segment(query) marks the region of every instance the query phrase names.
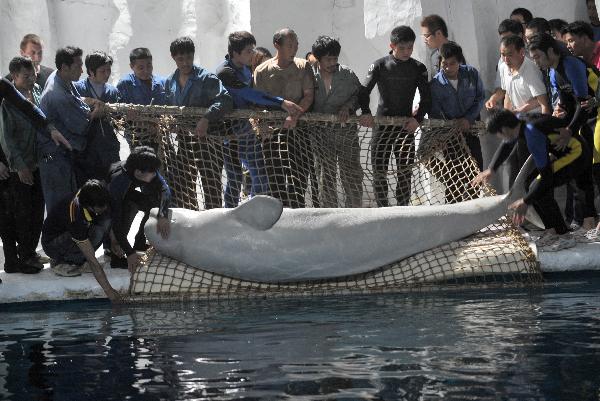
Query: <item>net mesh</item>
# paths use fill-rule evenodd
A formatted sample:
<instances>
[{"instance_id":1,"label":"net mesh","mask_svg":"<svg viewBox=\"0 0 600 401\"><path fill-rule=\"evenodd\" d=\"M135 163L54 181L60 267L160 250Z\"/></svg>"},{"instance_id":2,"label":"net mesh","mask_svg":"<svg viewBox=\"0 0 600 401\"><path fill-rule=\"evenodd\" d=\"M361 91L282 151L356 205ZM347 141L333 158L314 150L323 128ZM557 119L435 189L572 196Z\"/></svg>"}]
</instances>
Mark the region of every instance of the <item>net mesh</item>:
<instances>
[{"instance_id":1,"label":"net mesh","mask_svg":"<svg viewBox=\"0 0 600 401\"><path fill-rule=\"evenodd\" d=\"M123 133L131 146L146 145L153 147L163 162L163 173L173 191L172 206L196 210L235 206L256 194L268 194L281 199L285 207L365 207L447 204L495 194L490 186L474 190L469 183L479 171L476 160L471 156L466 138L477 133L480 126L474 126L470 132L461 132L450 122L426 119L415 135L403 130L404 118L378 117L374 129L359 127L356 117L339 124L336 116L311 113L304 115L294 129L283 128L285 114L280 112L235 111L217 123L210 123L208 136L200 139L195 133L196 124L204 109L155 106L109 105L111 120L117 131ZM192 267L151 250L145 264L132 275L130 294L141 300L175 298L259 296L283 296L400 291L455 285L465 286L474 285L536 284L541 282L541 273L534 254L520 233L507 219L503 218L470 237L426 251L368 273L333 279L287 283L262 283L239 280Z\"/></svg>"}]
</instances>

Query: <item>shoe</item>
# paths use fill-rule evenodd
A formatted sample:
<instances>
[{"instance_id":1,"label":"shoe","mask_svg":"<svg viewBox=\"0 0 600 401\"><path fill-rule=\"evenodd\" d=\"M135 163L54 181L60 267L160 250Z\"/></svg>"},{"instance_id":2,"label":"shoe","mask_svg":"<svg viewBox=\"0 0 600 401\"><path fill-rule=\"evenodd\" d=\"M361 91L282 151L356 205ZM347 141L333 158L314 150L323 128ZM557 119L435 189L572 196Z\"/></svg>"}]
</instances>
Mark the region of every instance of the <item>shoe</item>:
<instances>
[{"instance_id":1,"label":"shoe","mask_svg":"<svg viewBox=\"0 0 600 401\"><path fill-rule=\"evenodd\" d=\"M585 229L580 227L580 228L576 230L571 233L572 237L579 243L589 243L594 242L598 240L597 234L597 230L596 229L588 230Z\"/></svg>"},{"instance_id":2,"label":"shoe","mask_svg":"<svg viewBox=\"0 0 600 401\"><path fill-rule=\"evenodd\" d=\"M26 265L32 266L37 268L41 271L44 267L43 263L42 263L36 255L34 255L27 259L24 263Z\"/></svg>"},{"instance_id":3,"label":"shoe","mask_svg":"<svg viewBox=\"0 0 600 401\"><path fill-rule=\"evenodd\" d=\"M559 235L548 232L550 231L545 231L543 235L536 240L535 239L535 243L538 248L542 248L545 246L552 244L557 241Z\"/></svg>"},{"instance_id":4,"label":"shoe","mask_svg":"<svg viewBox=\"0 0 600 401\"><path fill-rule=\"evenodd\" d=\"M35 257L40 263L45 264L50 263L51 261L51 259L47 256L42 255L36 252L33 257Z\"/></svg>"},{"instance_id":5,"label":"shoe","mask_svg":"<svg viewBox=\"0 0 600 401\"><path fill-rule=\"evenodd\" d=\"M549 252L554 252L562 250L571 248L576 246L577 242L573 236L569 234L563 234L565 235L560 235L556 241L541 248L542 251Z\"/></svg>"},{"instance_id":6,"label":"shoe","mask_svg":"<svg viewBox=\"0 0 600 401\"><path fill-rule=\"evenodd\" d=\"M81 274L81 270L80 266L68 264L66 263L60 263L53 267L52 266L52 270L57 276L66 277L71 277L80 276Z\"/></svg>"},{"instance_id":7,"label":"shoe","mask_svg":"<svg viewBox=\"0 0 600 401\"><path fill-rule=\"evenodd\" d=\"M111 268L120 269L128 269L127 257L118 257L114 255L111 255L111 259L110 264Z\"/></svg>"},{"instance_id":8,"label":"shoe","mask_svg":"<svg viewBox=\"0 0 600 401\"><path fill-rule=\"evenodd\" d=\"M9 274L13 273L32 274L37 274L43 269L43 265L41 268L24 263L19 262L12 264L5 264L4 269L5 273L9 273Z\"/></svg>"}]
</instances>

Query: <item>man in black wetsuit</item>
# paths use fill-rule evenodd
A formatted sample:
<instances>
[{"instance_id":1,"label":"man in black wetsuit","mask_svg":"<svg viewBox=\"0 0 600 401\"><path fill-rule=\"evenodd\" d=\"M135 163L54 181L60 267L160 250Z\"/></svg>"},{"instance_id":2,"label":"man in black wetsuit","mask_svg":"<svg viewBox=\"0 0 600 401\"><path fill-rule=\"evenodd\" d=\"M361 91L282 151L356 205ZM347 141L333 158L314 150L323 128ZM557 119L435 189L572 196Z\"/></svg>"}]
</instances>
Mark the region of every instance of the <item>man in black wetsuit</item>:
<instances>
[{"instance_id":1,"label":"man in black wetsuit","mask_svg":"<svg viewBox=\"0 0 600 401\"><path fill-rule=\"evenodd\" d=\"M111 268L129 268L131 273L141 260L141 254L135 251L145 251L147 247L144 226L148 219L151 208L158 207L158 217L157 230L164 238L168 237L170 231L169 206L171 192L166 182L159 172L160 161L150 146L140 146L135 148L126 160L116 163L111 166L109 181L109 190L111 199L112 231L120 249L113 249L111 260ZM144 215L134 242L133 248L128 242L127 235L138 211L142 211ZM140 191L135 189L140 187ZM126 258L121 255L126 254Z\"/></svg>"},{"instance_id":2,"label":"man in black wetsuit","mask_svg":"<svg viewBox=\"0 0 600 401\"><path fill-rule=\"evenodd\" d=\"M396 200L398 205L406 205L410 202L412 166L414 160L415 148L414 133L426 114L430 111L432 103L426 66L411 57L416 36L413 30L407 26L397 26L391 33L389 55L375 61L370 67L366 78L359 93L359 104L361 109L360 124L367 127L374 127L371 143L371 159L373 170L374 191L378 206L389 206L388 195L387 171L390 157L393 151L396 159L397 175ZM396 126L386 125L374 126L374 119L369 108L370 94L376 84L380 94L377 116L392 116L408 118L401 130L396 130ZM420 95L419 109L413 117L412 107L417 87Z\"/></svg>"},{"instance_id":3,"label":"man in black wetsuit","mask_svg":"<svg viewBox=\"0 0 600 401\"><path fill-rule=\"evenodd\" d=\"M473 181L473 186L488 182L500 165L508 158L514 146L525 147L532 156L535 164L536 170L528 186L526 195L509 206L514 211L513 222L518 225L523 223L528 206L532 205L542 220L546 229L544 235L535 243L545 251L555 251L574 246L575 240L569 232L554 196L554 188L563 185L573 179L582 197L576 197L576 202L580 203L586 223L593 222L595 216L594 197L589 159L590 147L578 136L571 137L565 147L560 149L555 146L560 137L559 129L565 126L563 120L545 115L528 115L526 120L520 118L507 109L495 112L489 119L487 125L487 131L501 137L503 142L496 152L488 168L479 174Z\"/></svg>"}]
</instances>

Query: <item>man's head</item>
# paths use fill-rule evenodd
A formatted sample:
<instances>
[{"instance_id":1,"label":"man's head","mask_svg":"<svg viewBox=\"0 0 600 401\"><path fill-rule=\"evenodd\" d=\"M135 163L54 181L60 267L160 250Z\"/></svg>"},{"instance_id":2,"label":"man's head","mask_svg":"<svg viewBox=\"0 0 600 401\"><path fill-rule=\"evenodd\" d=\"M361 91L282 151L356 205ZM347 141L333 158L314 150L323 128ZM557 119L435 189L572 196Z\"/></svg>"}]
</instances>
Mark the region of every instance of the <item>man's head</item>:
<instances>
[{"instance_id":1,"label":"man's head","mask_svg":"<svg viewBox=\"0 0 600 401\"><path fill-rule=\"evenodd\" d=\"M170 52L171 56L175 62L177 67L181 74L189 74L192 72L194 59L195 49L194 43L190 37L181 37L176 39L171 43L170 48Z\"/></svg>"},{"instance_id":2,"label":"man's head","mask_svg":"<svg viewBox=\"0 0 600 401\"><path fill-rule=\"evenodd\" d=\"M113 58L102 51L94 51L86 56L85 61L85 66L89 77L92 82L98 84L105 84L109 80L111 73L111 69L113 62Z\"/></svg>"},{"instance_id":3,"label":"man's head","mask_svg":"<svg viewBox=\"0 0 600 401\"><path fill-rule=\"evenodd\" d=\"M125 164L125 169L132 174L137 180L148 183L156 177L156 173L161 164L160 160L156 155L153 149L148 146L137 146L130 154L127 158Z\"/></svg>"},{"instance_id":4,"label":"man's head","mask_svg":"<svg viewBox=\"0 0 600 401\"><path fill-rule=\"evenodd\" d=\"M9 64L9 71L13 82L16 88L20 90L29 90L33 89L36 79L36 74L33 62L30 58L21 56L19 56L12 59Z\"/></svg>"},{"instance_id":5,"label":"man's head","mask_svg":"<svg viewBox=\"0 0 600 401\"><path fill-rule=\"evenodd\" d=\"M529 44L529 48L530 56L539 68L544 69L555 67L560 58L560 51L557 46L556 42L548 33L540 33L532 37Z\"/></svg>"},{"instance_id":6,"label":"man's head","mask_svg":"<svg viewBox=\"0 0 600 401\"><path fill-rule=\"evenodd\" d=\"M129 56L130 62L130 67L138 79L145 81L151 80L153 70L152 55L149 48L136 48L131 51Z\"/></svg>"},{"instance_id":7,"label":"man's head","mask_svg":"<svg viewBox=\"0 0 600 401\"><path fill-rule=\"evenodd\" d=\"M58 50L55 57L55 65L60 74L63 79L73 81L77 81L83 72L82 50L79 48L71 46L67 46Z\"/></svg>"},{"instance_id":8,"label":"man's head","mask_svg":"<svg viewBox=\"0 0 600 401\"><path fill-rule=\"evenodd\" d=\"M81 187L78 193L79 205L97 215L104 213L108 208L110 201L110 195L106 186L103 182L95 179L90 179Z\"/></svg>"},{"instance_id":9,"label":"man's head","mask_svg":"<svg viewBox=\"0 0 600 401\"><path fill-rule=\"evenodd\" d=\"M392 53L393 57L399 60L404 61L408 60L412 55L414 43L416 39L416 36L413 30L408 26L398 26L393 29L390 35L390 48L392 49Z\"/></svg>"},{"instance_id":10,"label":"man's head","mask_svg":"<svg viewBox=\"0 0 600 401\"><path fill-rule=\"evenodd\" d=\"M440 66L445 75L449 79L457 79L460 65L464 59L461 47L457 43L450 41L441 46L440 51Z\"/></svg>"},{"instance_id":11,"label":"man's head","mask_svg":"<svg viewBox=\"0 0 600 401\"><path fill-rule=\"evenodd\" d=\"M230 34L228 38L228 54L230 58L234 63L244 65L250 67L252 64L256 42L255 38L250 32L244 31L238 31Z\"/></svg>"},{"instance_id":12,"label":"man's head","mask_svg":"<svg viewBox=\"0 0 600 401\"><path fill-rule=\"evenodd\" d=\"M498 33L501 38L511 35L515 35L523 37L524 35L524 26L517 21L509 19L505 19L499 24L498 29Z\"/></svg>"},{"instance_id":13,"label":"man's head","mask_svg":"<svg viewBox=\"0 0 600 401\"><path fill-rule=\"evenodd\" d=\"M288 28L284 28L276 32L273 37L273 44L277 51L277 59L285 61L292 62L298 50L298 38L296 33L292 29Z\"/></svg>"},{"instance_id":14,"label":"man's head","mask_svg":"<svg viewBox=\"0 0 600 401\"><path fill-rule=\"evenodd\" d=\"M595 46L594 33L591 25L583 21L576 21L566 26L561 32L569 50L574 56L583 56L587 49L593 48Z\"/></svg>"},{"instance_id":15,"label":"man's head","mask_svg":"<svg viewBox=\"0 0 600 401\"><path fill-rule=\"evenodd\" d=\"M495 134L504 140L512 141L518 138L519 131L521 122L512 111L505 109L493 111L487 121L486 127L488 132L491 134Z\"/></svg>"},{"instance_id":16,"label":"man's head","mask_svg":"<svg viewBox=\"0 0 600 401\"><path fill-rule=\"evenodd\" d=\"M514 70L518 70L521 66L524 60L525 56L525 45L523 39L520 37L515 35L511 35L503 38L501 42L500 48L500 52L502 60L508 67Z\"/></svg>"},{"instance_id":17,"label":"man's head","mask_svg":"<svg viewBox=\"0 0 600 401\"><path fill-rule=\"evenodd\" d=\"M37 72L43 58L43 43L41 39L38 35L34 34L27 34L22 38L20 45L20 52L21 56L28 57L33 61L35 68Z\"/></svg>"},{"instance_id":18,"label":"man's head","mask_svg":"<svg viewBox=\"0 0 600 401\"><path fill-rule=\"evenodd\" d=\"M586 0L587 9L589 18L592 25L596 26L600 25L600 20L598 16L597 8L596 7L595 0Z\"/></svg>"},{"instance_id":19,"label":"man's head","mask_svg":"<svg viewBox=\"0 0 600 401\"><path fill-rule=\"evenodd\" d=\"M563 38L562 37L562 31L568 24L565 20L559 19L552 19L547 22L549 23L552 37L556 40L565 42Z\"/></svg>"},{"instance_id":20,"label":"man's head","mask_svg":"<svg viewBox=\"0 0 600 401\"><path fill-rule=\"evenodd\" d=\"M533 19L533 15L532 14L528 9L522 8L517 8L512 11L510 15L510 19L516 21L522 25L523 29L525 29L528 23Z\"/></svg>"},{"instance_id":21,"label":"man's head","mask_svg":"<svg viewBox=\"0 0 600 401\"><path fill-rule=\"evenodd\" d=\"M256 49L255 47L255 52L252 61L252 72L259 65L263 63L265 61L272 58L273 57L270 51L267 49L263 47L257 47Z\"/></svg>"},{"instance_id":22,"label":"man's head","mask_svg":"<svg viewBox=\"0 0 600 401\"><path fill-rule=\"evenodd\" d=\"M529 39L536 34L541 33L546 33L550 34L551 30L550 26L547 20L543 18L537 17L531 20L527 25L525 31L525 35L524 39L526 43L529 43Z\"/></svg>"},{"instance_id":23,"label":"man's head","mask_svg":"<svg viewBox=\"0 0 600 401\"><path fill-rule=\"evenodd\" d=\"M311 65L311 66L315 66L318 64L318 60L311 50L310 51L306 53L305 58Z\"/></svg>"},{"instance_id":24,"label":"man's head","mask_svg":"<svg viewBox=\"0 0 600 401\"><path fill-rule=\"evenodd\" d=\"M312 46L312 53L319 62L320 69L333 74L338 68L338 60L341 49L340 43L335 39L328 36L319 36Z\"/></svg>"},{"instance_id":25,"label":"man's head","mask_svg":"<svg viewBox=\"0 0 600 401\"><path fill-rule=\"evenodd\" d=\"M427 47L431 49L439 49L443 43L447 42L448 34L447 26L444 20L438 15L432 14L432 15L425 16L421 22L421 33Z\"/></svg>"}]
</instances>

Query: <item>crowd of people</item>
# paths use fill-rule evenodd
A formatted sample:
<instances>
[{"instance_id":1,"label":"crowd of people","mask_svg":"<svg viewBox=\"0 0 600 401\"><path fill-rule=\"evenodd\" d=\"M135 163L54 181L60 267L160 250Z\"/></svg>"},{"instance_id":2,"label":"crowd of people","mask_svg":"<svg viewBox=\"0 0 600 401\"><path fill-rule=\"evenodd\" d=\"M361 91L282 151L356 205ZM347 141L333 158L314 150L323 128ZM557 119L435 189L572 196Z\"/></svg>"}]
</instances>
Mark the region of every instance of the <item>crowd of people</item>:
<instances>
[{"instance_id":1,"label":"crowd of people","mask_svg":"<svg viewBox=\"0 0 600 401\"><path fill-rule=\"evenodd\" d=\"M526 196L511 205L516 223L521 224L529 204L539 215L547 229L537 244L549 251L562 249L595 235L594 183L600 186L600 124L596 124L600 57L600 27L593 0L588 0L592 22L536 19L527 9L517 8L498 27L500 55L495 86L488 99L479 73L466 59L460 45L450 40L446 22L436 14L423 17L419 33L432 54L425 64L411 57L417 34L407 25L392 29L388 54L372 63L362 83L350 67L337 63L342 48L338 39L319 35L306 58L296 58L299 37L291 28L280 29L273 35L274 57L264 48L258 48L251 32L240 31L229 34L227 55L214 73L194 64L195 46L189 37L176 38L169 48L176 70L164 80L153 72L152 54L146 47L130 50L130 73L121 78L116 86L109 84L113 59L103 51L94 51L84 56L81 48L67 46L56 51L54 69L42 65L43 42L35 33L22 38L20 55L10 61L8 76L0 82L1 107L0 120L0 235L3 243L6 273L39 273L47 260L57 275L74 276L90 270L111 300L120 297L109 283L94 253L102 244L113 268L135 269L147 245L143 230L152 207L158 207L158 231L166 238L169 234L169 203L181 204L183 198L196 200L196 179L201 179L205 209L239 205L243 169L250 174L250 195L269 194L278 198L288 207L304 207L310 159L304 154L310 147L307 137L296 128L301 115L309 111L336 115L341 124L359 112L359 125L373 128L370 149L376 205L388 207L388 172L391 156L395 157L396 205L406 205L410 202L412 169L415 155L415 134L425 117L450 120L459 131L470 131L484 107L489 111L488 130L504 139L488 168L484 169L479 137L466 135L467 146L482 172L471 182L475 186L488 182L502 162L509 160L515 176L527 157L532 154L537 172L530 178ZM142 141L126 132L131 151L126 160L120 161L118 139L103 105L116 102L144 105L169 105L207 108L207 112L197 121L193 137L178 134L177 161L204 160L202 164L188 166L186 177L170 188L162 174L156 143ZM331 181L338 163L347 207L361 207L363 194L357 125L339 124L339 135L326 135L329 162L322 167L321 206L337 206L335 184ZM269 138L259 140L246 120L234 125L235 137L218 144L197 140L210 134L211 126L232 110L256 107L287 111L287 117ZM376 116L406 117L403 127L378 125L370 108L370 93L376 85L380 94ZM554 186L567 184L566 221L553 195ZM145 212L133 245L126 240L137 211ZM35 251L39 240L50 261ZM420 96L418 108L412 109L417 88ZM224 190L220 181L223 168L227 178ZM284 150L288 156L285 161L279 156ZM80 80L85 65L87 76ZM443 156L456 157L449 150Z\"/></svg>"}]
</instances>

